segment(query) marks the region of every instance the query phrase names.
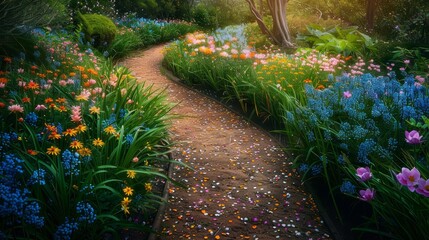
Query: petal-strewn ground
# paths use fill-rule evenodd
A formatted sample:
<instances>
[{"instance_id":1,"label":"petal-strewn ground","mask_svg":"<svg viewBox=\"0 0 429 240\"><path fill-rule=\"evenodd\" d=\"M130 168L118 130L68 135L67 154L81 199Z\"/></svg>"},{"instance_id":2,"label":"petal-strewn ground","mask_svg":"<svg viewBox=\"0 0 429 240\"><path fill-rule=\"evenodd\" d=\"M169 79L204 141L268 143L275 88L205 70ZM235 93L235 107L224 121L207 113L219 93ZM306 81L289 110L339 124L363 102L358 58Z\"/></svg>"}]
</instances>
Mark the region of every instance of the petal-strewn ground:
<instances>
[{"instance_id":1,"label":"petal-strewn ground","mask_svg":"<svg viewBox=\"0 0 429 240\"><path fill-rule=\"evenodd\" d=\"M210 98L191 90L165 77L160 71L163 46L156 46L126 59L122 63L131 69L138 79L159 88L167 88L168 101L177 104L172 113L184 116L172 122L171 137L175 144L173 155L176 160L187 164L190 168L176 165L172 178L188 186L184 188L172 186L170 190L169 200L164 217L159 239L331 239L328 231L321 218L310 194L306 193L295 171L291 167L290 159L283 153L279 144L262 130L249 123L242 117L236 114Z\"/></svg>"}]
</instances>

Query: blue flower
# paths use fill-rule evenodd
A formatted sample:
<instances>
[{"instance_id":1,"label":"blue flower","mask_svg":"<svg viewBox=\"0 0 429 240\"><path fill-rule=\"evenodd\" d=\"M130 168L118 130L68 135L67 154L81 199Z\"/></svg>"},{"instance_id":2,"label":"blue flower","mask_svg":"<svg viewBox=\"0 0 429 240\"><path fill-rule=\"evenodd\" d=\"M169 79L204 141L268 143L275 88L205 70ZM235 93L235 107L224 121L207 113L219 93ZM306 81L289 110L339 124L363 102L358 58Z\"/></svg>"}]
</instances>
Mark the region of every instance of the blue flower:
<instances>
[{"instance_id":1,"label":"blue flower","mask_svg":"<svg viewBox=\"0 0 429 240\"><path fill-rule=\"evenodd\" d=\"M6 154L5 156L4 154L4 159L0 164L0 176L2 176L2 183L9 185L15 185L15 177L23 173L23 169L22 165L21 165L24 161L17 157L13 154Z\"/></svg>"},{"instance_id":2,"label":"blue flower","mask_svg":"<svg viewBox=\"0 0 429 240\"><path fill-rule=\"evenodd\" d=\"M71 240L71 237L74 231L78 230L78 223L72 220L71 222L67 217L65 221L65 222L59 226L58 227L54 237L55 240Z\"/></svg>"},{"instance_id":3,"label":"blue flower","mask_svg":"<svg viewBox=\"0 0 429 240\"><path fill-rule=\"evenodd\" d=\"M300 165L298 169L299 172L303 173L307 172L309 168L308 164L303 163L301 164Z\"/></svg>"},{"instance_id":4,"label":"blue flower","mask_svg":"<svg viewBox=\"0 0 429 240\"><path fill-rule=\"evenodd\" d=\"M62 159L63 167L65 171L65 175L67 176L71 175L75 175L75 176L79 175L79 163L80 165L79 155L78 153L74 153L74 154L67 149L62 153Z\"/></svg>"},{"instance_id":5,"label":"blue flower","mask_svg":"<svg viewBox=\"0 0 429 240\"><path fill-rule=\"evenodd\" d=\"M35 126L36 126L38 118L37 114L33 112L28 113L25 117L25 122L26 122L30 125L34 127Z\"/></svg>"},{"instance_id":6,"label":"blue flower","mask_svg":"<svg viewBox=\"0 0 429 240\"><path fill-rule=\"evenodd\" d=\"M134 138L131 134L127 134L125 138L125 140L126 144L131 145L133 143L134 139Z\"/></svg>"},{"instance_id":7,"label":"blue flower","mask_svg":"<svg viewBox=\"0 0 429 240\"><path fill-rule=\"evenodd\" d=\"M368 160L369 154L370 154L375 150L376 146L376 142L372 139L367 139L359 145L358 152L358 161L363 164L368 165L370 162L369 158Z\"/></svg>"},{"instance_id":8,"label":"blue flower","mask_svg":"<svg viewBox=\"0 0 429 240\"><path fill-rule=\"evenodd\" d=\"M349 194L351 195L355 194L356 190L355 184L354 186L350 181L347 180L343 182L340 188L340 191L345 194Z\"/></svg>"},{"instance_id":9,"label":"blue flower","mask_svg":"<svg viewBox=\"0 0 429 240\"><path fill-rule=\"evenodd\" d=\"M89 223L94 223L96 219L96 215L94 210L92 206L87 202L80 201L82 202L78 202L76 207L76 211L79 216L78 218L78 222Z\"/></svg>"},{"instance_id":10,"label":"blue flower","mask_svg":"<svg viewBox=\"0 0 429 240\"><path fill-rule=\"evenodd\" d=\"M38 169L34 171L33 172L33 173L29 180L28 179L28 184L31 185L35 184L44 185L46 184L45 180L45 176L46 172L44 169Z\"/></svg>"},{"instance_id":11,"label":"blue flower","mask_svg":"<svg viewBox=\"0 0 429 240\"><path fill-rule=\"evenodd\" d=\"M33 201L26 205L24 213L24 220L27 224L31 224L36 226L38 228L42 228L44 224L44 217L39 216L40 212L40 207L38 203Z\"/></svg>"},{"instance_id":12,"label":"blue flower","mask_svg":"<svg viewBox=\"0 0 429 240\"><path fill-rule=\"evenodd\" d=\"M311 167L312 175L315 176L320 174L322 170L323 167L322 164L316 164Z\"/></svg>"}]
</instances>

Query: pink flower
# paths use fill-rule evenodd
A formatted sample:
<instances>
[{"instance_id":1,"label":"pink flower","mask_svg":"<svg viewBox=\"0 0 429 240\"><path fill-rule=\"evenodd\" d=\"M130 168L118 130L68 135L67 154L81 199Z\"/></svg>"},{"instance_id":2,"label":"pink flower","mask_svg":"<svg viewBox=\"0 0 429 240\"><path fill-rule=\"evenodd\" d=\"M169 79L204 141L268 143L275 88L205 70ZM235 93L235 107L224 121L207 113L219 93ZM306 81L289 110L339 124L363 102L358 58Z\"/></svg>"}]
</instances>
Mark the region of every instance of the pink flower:
<instances>
[{"instance_id":1,"label":"pink flower","mask_svg":"<svg viewBox=\"0 0 429 240\"><path fill-rule=\"evenodd\" d=\"M371 179L372 177L372 173L370 171L369 167L359 167L358 169L357 167L356 174L362 181L366 181Z\"/></svg>"},{"instance_id":2,"label":"pink flower","mask_svg":"<svg viewBox=\"0 0 429 240\"><path fill-rule=\"evenodd\" d=\"M418 144L422 143L422 139L421 141L422 136L420 136L419 132L415 130L410 131L412 132L405 131L405 141L410 144Z\"/></svg>"},{"instance_id":3,"label":"pink flower","mask_svg":"<svg viewBox=\"0 0 429 240\"><path fill-rule=\"evenodd\" d=\"M359 192L360 196L359 198L360 200L369 202L369 201L373 200L373 199L375 195L375 190L373 189L369 189L369 188L365 190L360 190Z\"/></svg>"},{"instance_id":4,"label":"pink flower","mask_svg":"<svg viewBox=\"0 0 429 240\"><path fill-rule=\"evenodd\" d=\"M345 98L349 98L353 95L349 92L351 91L347 91L343 92L343 97Z\"/></svg>"},{"instance_id":5,"label":"pink flower","mask_svg":"<svg viewBox=\"0 0 429 240\"><path fill-rule=\"evenodd\" d=\"M410 62L410 60L404 60L404 63L408 65Z\"/></svg>"},{"instance_id":6,"label":"pink flower","mask_svg":"<svg viewBox=\"0 0 429 240\"><path fill-rule=\"evenodd\" d=\"M37 105L35 108L36 111L40 111L48 109L47 108L47 107L43 105Z\"/></svg>"},{"instance_id":7,"label":"pink flower","mask_svg":"<svg viewBox=\"0 0 429 240\"><path fill-rule=\"evenodd\" d=\"M420 178L420 173L415 167L410 170L404 167L401 172L396 175L397 180L404 186L407 186L410 191L413 192L414 192L416 188L414 187L417 185Z\"/></svg>"},{"instance_id":8,"label":"pink flower","mask_svg":"<svg viewBox=\"0 0 429 240\"><path fill-rule=\"evenodd\" d=\"M13 104L15 105L10 105L8 108L8 110L14 113L22 113L24 112L24 108L21 106L17 104Z\"/></svg>"},{"instance_id":9,"label":"pink flower","mask_svg":"<svg viewBox=\"0 0 429 240\"><path fill-rule=\"evenodd\" d=\"M81 114L81 110L80 106L72 106L72 110L71 121L78 123L79 122L82 120Z\"/></svg>"},{"instance_id":10,"label":"pink flower","mask_svg":"<svg viewBox=\"0 0 429 240\"><path fill-rule=\"evenodd\" d=\"M417 187L416 192L426 197L429 197L429 179L425 180L423 179L419 179L418 182L418 189Z\"/></svg>"}]
</instances>

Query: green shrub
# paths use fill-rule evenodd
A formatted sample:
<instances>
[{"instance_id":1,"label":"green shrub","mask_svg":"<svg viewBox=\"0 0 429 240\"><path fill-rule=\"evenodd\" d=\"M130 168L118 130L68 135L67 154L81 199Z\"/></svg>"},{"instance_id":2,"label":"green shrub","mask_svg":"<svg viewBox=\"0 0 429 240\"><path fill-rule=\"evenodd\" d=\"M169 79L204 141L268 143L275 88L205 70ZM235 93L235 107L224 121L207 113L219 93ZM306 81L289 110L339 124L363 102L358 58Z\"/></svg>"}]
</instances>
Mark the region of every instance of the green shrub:
<instances>
[{"instance_id":1,"label":"green shrub","mask_svg":"<svg viewBox=\"0 0 429 240\"><path fill-rule=\"evenodd\" d=\"M199 4L193 9L192 14L193 21L198 25L206 29L214 29L218 26L216 19L216 10L213 8L211 8L202 4Z\"/></svg>"},{"instance_id":2,"label":"green shrub","mask_svg":"<svg viewBox=\"0 0 429 240\"><path fill-rule=\"evenodd\" d=\"M112 42L115 37L117 32L117 28L113 21L107 17L102 15L96 14L78 14L79 20L83 27L83 30L85 34L86 40L92 42L93 46L98 47L108 45Z\"/></svg>"},{"instance_id":3,"label":"green shrub","mask_svg":"<svg viewBox=\"0 0 429 240\"><path fill-rule=\"evenodd\" d=\"M357 27L349 27L345 28L339 27L335 27L330 29L326 29L320 26L312 24L312 25L307 26L307 33L298 36L297 40L307 43L311 47L323 52L327 52L335 54L341 54L344 56L367 56L376 50L374 41L367 35L357 30Z\"/></svg>"},{"instance_id":4,"label":"green shrub","mask_svg":"<svg viewBox=\"0 0 429 240\"><path fill-rule=\"evenodd\" d=\"M108 52L110 57L117 58L121 58L125 56L134 50L135 50L143 46L143 41L142 41L137 33L130 29L126 29L122 33L117 35L110 45L108 46L107 51Z\"/></svg>"}]
</instances>

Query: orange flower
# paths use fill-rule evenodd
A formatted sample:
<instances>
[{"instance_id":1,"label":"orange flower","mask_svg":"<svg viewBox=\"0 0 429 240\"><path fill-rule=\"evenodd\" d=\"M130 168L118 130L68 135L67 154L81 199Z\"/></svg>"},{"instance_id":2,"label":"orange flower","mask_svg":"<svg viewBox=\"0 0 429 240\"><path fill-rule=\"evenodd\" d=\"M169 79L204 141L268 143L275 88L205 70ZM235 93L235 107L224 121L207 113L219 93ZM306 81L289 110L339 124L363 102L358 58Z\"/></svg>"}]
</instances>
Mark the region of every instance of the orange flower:
<instances>
[{"instance_id":1,"label":"orange flower","mask_svg":"<svg viewBox=\"0 0 429 240\"><path fill-rule=\"evenodd\" d=\"M27 87L28 89L35 90L39 89L39 84L32 81L32 80L28 83Z\"/></svg>"},{"instance_id":2,"label":"orange flower","mask_svg":"<svg viewBox=\"0 0 429 240\"><path fill-rule=\"evenodd\" d=\"M325 86L321 85L319 85L315 88L318 90L322 90L325 89Z\"/></svg>"},{"instance_id":3,"label":"orange flower","mask_svg":"<svg viewBox=\"0 0 429 240\"><path fill-rule=\"evenodd\" d=\"M50 155L55 155L55 156L60 154L61 150L58 148L54 146L51 146L51 147L47 149L47 154Z\"/></svg>"},{"instance_id":4,"label":"orange flower","mask_svg":"<svg viewBox=\"0 0 429 240\"><path fill-rule=\"evenodd\" d=\"M69 75L71 77L75 76L77 74L74 72L70 72Z\"/></svg>"},{"instance_id":5,"label":"orange flower","mask_svg":"<svg viewBox=\"0 0 429 240\"><path fill-rule=\"evenodd\" d=\"M304 83L311 83L313 81L310 79L306 79L305 78Z\"/></svg>"},{"instance_id":6,"label":"orange flower","mask_svg":"<svg viewBox=\"0 0 429 240\"><path fill-rule=\"evenodd\" d=\"M74 149L79 149L83 148L83 144L79 141L77 140L75 140L70 143L70 147Z\"/></svg>"},{"instance_id":7,"label":"orange flower","mask_svg":"<svg viewBox=\"0 0 429 240\"><path fill-rule=\"evenodd\" d=\"M135 178L136 174L137 173L133 170L127 170L127 177L133 179Z\"/></svg>"},{"instance_id":8,"label":"orange flower","mask_svg":"<svg viewBox=\"0 0 429 240\"><path fill-rule=\"evenodd\" d=\"M110 125L104 129L104 133L105 132L109 134L115 134L116 132L115 128L111 125Z\"/></svg>"},{"instance_id":9,"label":"orange flower","mask_svg":"<svg viewBox=\"0 0 429 240\"><path fill-rule=\"evenodd\" d=\"M54 105L52 105L56 108L54 109L60 112L66 112L67 110L68 109L64 106L61 106L57 107Z\"/></svg>"},{"instance_id":10,"label":"orange flower","mask_svg":"<svg viewBox=\"0 0 429 240\"><path fill-rule=\"evenodd\" d=\"M132 200L127 197L124 197L122 201L121 200L121 205L124 206L128 206Z\"/></svg>"},{"instance_id":11,"label":"orange flower","mask_svg":"<svg viewBox=\"0 0 429 240\"><path fill-rule=\"evenodd\" d=\"M93 145L97 147L102 147L105 143L99 138L93 140Z\"/></svg>"},{"instance_id":12,"label":"orange flower","mask_svg":"<svg viewBox=\"0 0 429 240\"><path fill-rule=\"evenodd\" d=\"M3 108L7 105L5 103L1 102L0 103L0 108Z\"/></svg>"},{"instance_id":13,"label":"orange flower","mask_svg":"<svg viewBox=\"0 0 429 240\"><path fill-rule=\"evenodd\" d=\"M75 129L80 133L85 132L87 130L87 126L82 124L78 125Z\"/></svg>"},{"instance_id":14,"label":"orange flower","mask_svg":"<svg viewBox=\"0 0 429 240\"><path fill-rule=\"evenodd\" d=\"M8 79L3 77L1 78L0 79L0 83L6 84L8 81Z\"/></svg>"},{"instance_id":15,"label":"orange flower","mask_svg":"<svg viewBox=\"0 0 429 240\"><path fill-rule=\"evenodd\" d=\"M78 131L75 129L67 129L62 133L66 136L70 136L72 137L77 135Z\"/></svg>"},{"instance_id":16,"label":"orange flower","mask_svg":"<svg viewBox=\"0 0 429 240\"><path fill-rule=\"evenodd\" d=\"M45 101L46 104L52 103L55 101L51 98L46 98Z\"/></svg>"},{"instance_id":17,"label":"orange flower","mask_svg":"<svg viewBox=\"0 0 429 240\"><path fill-rule=\"evenodd\" d=\"M65 102L66 104L66 99L64 98L57 98L55 101L58 103L64 104Z\"/></svg>"},{"instance_id":18,"label":"orange flower","mask_svg":"<svg viewBox=\"0 0 429 240\"><path fill-rule=\"evenodd\" d=\"M9 57L6 57L2 60L6 63L11 63L12 61L13 60Z\"/></svg>"},{"instance_id":19,"label":"orange flower","mask_svg":"<svg viewBox=\"0 0 429 240\"><path fill-rule=\"evenodd\" d=\"M56 126L47 124L45 122L45 125L46 129L50 132L57 132L57 130Z\"/></svg>"},{"instance_id":20,"label":"orange flower","mask_svg":"<svg viewBox=\"0 0 429 240\"><path fill-rule=\"evenodd\" d=\"M124 194L128 196L129 196L133 195L133 191L135 191L130 187L125 187L123 190Z\"/></svg>"},{"instance_id":21,"label":"orange flower","mask_svg":"<svg viewBox=\"0 0 429 240\"><path fill-rule=\"evenodd\" d=\"M25 98L22 98L22 102L25 103L30 103L31 99L27 97L23 97Z\"/></svg>"},{"instance_id":22,"label":"orange flower","mask_svg":"<svg viewBox=\"0 0 429 240\"><path fill-rule=\"evenodd\" d=\"M37 151L30 149L29 150L28 148L27 153L33 156L37 155L39 153Z\"/></svg>"},{"instance_id":23,"label":"orange flower","mask_svg":"<svg viewBox=\"0 0 429 240\"><path fill-rule=\"evenodd\" d=\"M78 149L77 151L82 157L89 156L93 153L92 152L89 148L80 148L82 149Z\"/></svg>"},{"instance_id":24,"label":"orange flower","mask_svg":"<svg viewBox=\"0 0 429 240\"><path fill-rule=\"evenodd\" d=\"M75 66L75 69L81 72L83 72L85 69L85 67L81 66Z\"/></svg>"},{"instance_id":25,"label":"orange flower","mask_svg":"<svg viewBox=\"0 0 429 240\"><path fill-rule=\"evenodd\" d=\"M56 132L51 132L51 133L48 137L48 139L52 140L53 139L61 139L61 135L59 134L55 131Z\"/></svg>"}]
</instances>

